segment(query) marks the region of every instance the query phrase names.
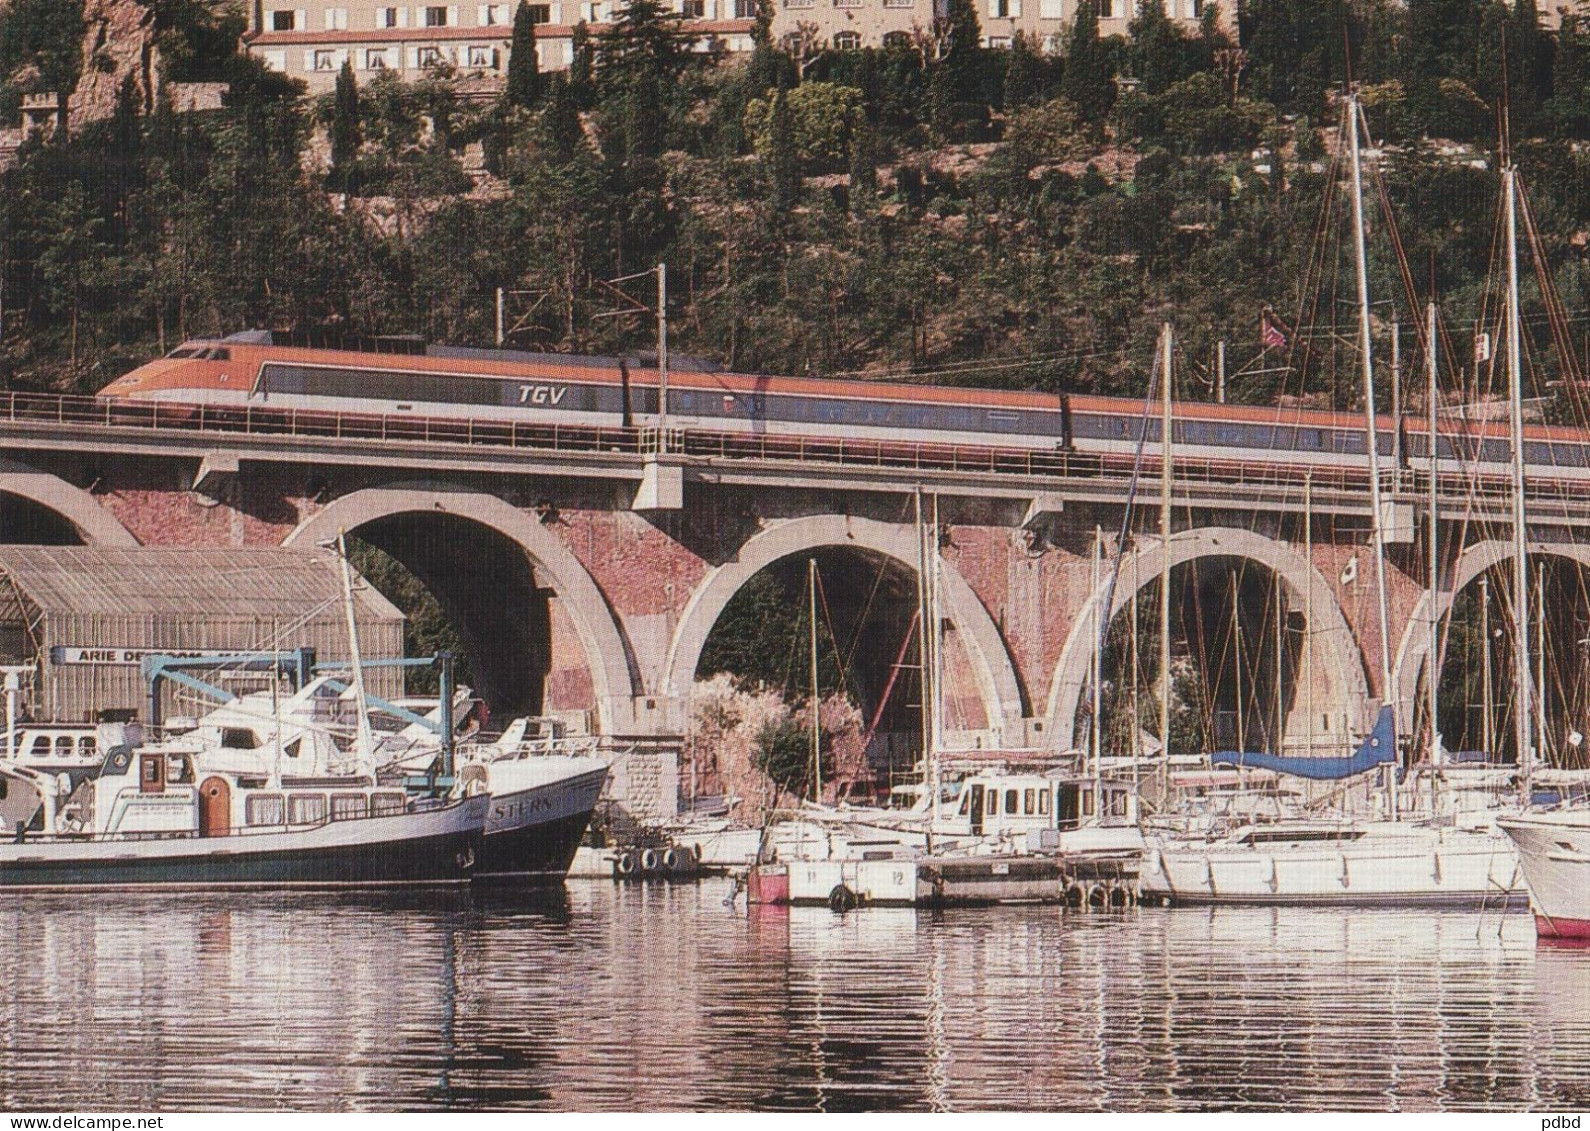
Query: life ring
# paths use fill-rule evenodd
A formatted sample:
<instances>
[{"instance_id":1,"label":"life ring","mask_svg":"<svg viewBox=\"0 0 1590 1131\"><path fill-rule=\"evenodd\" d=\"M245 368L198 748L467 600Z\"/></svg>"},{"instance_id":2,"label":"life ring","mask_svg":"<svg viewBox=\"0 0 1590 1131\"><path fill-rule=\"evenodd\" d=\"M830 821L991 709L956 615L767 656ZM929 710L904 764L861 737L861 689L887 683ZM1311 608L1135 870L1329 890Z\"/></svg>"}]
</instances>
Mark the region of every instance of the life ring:
<instances>
[{"instance_id":1,"label":"life ring","mask_svg":"<svg viewBox=\"0 0 1590 1131\"><path fill-rule=\"evenodd\" d=\"M1123 886L1112 883L1108 890L1108 900L1110 907L1121 908L1126 906L1128 901L1127 889Z\"/></svg>"},{"instance_id":2,"label":"life ring","mask_svg":"<svg viewBox=\"0 0 1590 1131\"><path fill-rule=\"evenodd\" d=\"M625 879L632 877L636 873L637 864L634 854L628 850L619 854L613 865L616 878Z\"/></svg>"},{"instance_id":3,"label":"life ring","mask_svg":"<svg viewBox=\"0 0 1590 1131\"><path fill-rule=\"evenodd\" d=\"M647 874L653 874L659 871L662 864L662 853L653 848L647 848L642 852L640 861L642 871Z\"/></svg>"},{"instance_id":4,"label":"life ring","mask_svg":"<svg viewBox=\"0 0 1590 1131\"><path fill-rule=\"evenodd\" d=\"M669 873L677 873L685 870L683 866L683 854L681 850L670 847L662 851L661 863L664 870Z\"/></svg>"},{"instance_id":5,"label":"life ring","mask_svg":"<svg viewBox=\"0 0 1590 1131\"><path fill-rule=\"evenodd\" d=\"M840 883L829 892L828 902L830 909L836 913L842 914L852 910L857 906L857 895L844 884Z\"/></svg>"},{"instance_id":6,"label":"life ring","mask_svg":"<svg viewBox=\"0 0 1590 1131\"><path fill-rule=\"evenodd\" d=\"M1080 883L1073 882L1065 888L1064 898L1067 906L1079 909L1085 902L1085 890Z\"/></svg>"},{"instance_id":7,"label":"life ring","mask_svg":"<svg viewBox=\"0 0 1590 1131\"><path fill-rule=\"evenodd\" d=\"M1097 908L1106 907L1108 900L1107 893L1102 885L1094 884L1089 887L1087 894L1087 903L1090 907Z\"/></svg>"}]
</instances>

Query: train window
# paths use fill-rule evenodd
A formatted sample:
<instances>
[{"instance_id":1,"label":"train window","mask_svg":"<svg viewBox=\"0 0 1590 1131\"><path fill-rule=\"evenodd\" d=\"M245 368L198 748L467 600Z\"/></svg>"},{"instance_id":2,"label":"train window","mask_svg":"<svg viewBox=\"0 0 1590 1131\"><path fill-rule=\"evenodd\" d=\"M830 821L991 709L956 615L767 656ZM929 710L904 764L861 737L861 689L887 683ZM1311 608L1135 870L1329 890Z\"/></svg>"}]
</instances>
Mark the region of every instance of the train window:
<instances>
[{"instance_id":1,"label":"train window","mask_svg":"<svg viewBox=\"0 0 1590 1131\"><path fill-rule=\"evenodd\" d=\"M988 422L992 427L1004 430L1014 431L1018 429L1020 424L1020 416L1014 412L991 410L988 414Z\"/></svg>"},{"instance_id":2,"label":"train window","mask_svg":"<svg viewBox=\"0 0 1590 1131\"><path fill-rule=\"evenodd\" d=\"M230 350L224 347L217 347L210 350L206 353L206 359L216 361L228 361L231 359Z\"/></svg>"},{"instance_id":3,"label":"train window","mask_svg":"<svg viewBox=\"0 0 1590 1131\"><path fill-rule=\"evenodd\" d=\"M168 359L179 359L192 358L201 354L203 350L197 347L181 347L170 352L167 356Z\"/></svg>"}]
</instances>

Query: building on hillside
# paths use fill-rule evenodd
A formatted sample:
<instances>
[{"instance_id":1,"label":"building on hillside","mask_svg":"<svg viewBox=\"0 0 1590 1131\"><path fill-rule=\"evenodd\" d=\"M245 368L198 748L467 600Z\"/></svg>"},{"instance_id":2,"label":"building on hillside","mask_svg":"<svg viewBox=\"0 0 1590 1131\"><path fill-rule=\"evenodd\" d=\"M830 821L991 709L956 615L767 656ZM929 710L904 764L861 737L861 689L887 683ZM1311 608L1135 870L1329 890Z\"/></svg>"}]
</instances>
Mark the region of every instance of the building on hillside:
<instances>
[{"instance_id":1,"label":"building on hillside","mask_svg":"<svg viewBox=\"0 0 1590 1131\"><path fill-rule=\"evenodd\" d=\"M256 0L252 25L243 42L269 67L305 81L312 94L330 90L345 60L361 83L390 72L406 80L418 79L429 69L448 64L463 78L487 80L470 86L488 90L506 78L516 0L497 0L491 3L395 5L375 0ZM613 0L546 0L529 5L537 26L538 66L543 70L564 70L573 60L573 27L583 20L598 34L622 7ZM755 0L671 0L670 5L699 36L695 48L704 52L749 52Z\"/></svg>"},{"instance_id":2,"label":"building on hillside","mask_svg":"<svg viewBox=\"0 0 1590 1131\"><path fill-rule=\"evenodd\" d=\"M947 10L946 0L776 0L772 30L775 40L795 53L826 48L853 49L893 45L908 46L930 39L934 21ZM985 47L1009 47L1017 34L1023 34L1046 53L1062 51L1065 32L1074 21L1081 0L976 0ZM1130 21L1138 14L1138 0L1095 0L1100 6L1100 34L1126 36ZM1196 30L1212 0L1165 0L1166 14L1189 30ZM1222 25L1235 34L1233 1L1218 5Z\"/></svg>"},{"instance_id":3,"label":"building on hillside","mask_svg":"<svg viewBox=\"0 0 1590 1131\"><path fill-rule=\"evenodd\" d=\"M506 77L516 0L486 3L394 5L383 0L255 0L251 29L245 37L246 48L273 69L307 81L312 94L330 90L345 60L362 84L386 71L413 80L434 66L450 65L476 89L491 90ZM798 52L930 43L934 21L947 9L947 0L772 0L774 40ZM1044 49L1057 52L1082 0L977 0L986 45L1008 47L1017 33L1024 33ZM543 0L529 4L537 25L538 66L544 70L565 69L573 59L572 27L583 20L598 35L622 8L623 0ZM757 0L664 0L698 36L698 51L731 54L749 53ZM1100 28L1102 35L1125 35L1140 0L1097 0L1101 5ZM1168 14L1189 29L1197 27L1209 0L1165 0ZM1224 24L1232 24L1233 0L1219 6Z\"/></svg>"}]
</instances>

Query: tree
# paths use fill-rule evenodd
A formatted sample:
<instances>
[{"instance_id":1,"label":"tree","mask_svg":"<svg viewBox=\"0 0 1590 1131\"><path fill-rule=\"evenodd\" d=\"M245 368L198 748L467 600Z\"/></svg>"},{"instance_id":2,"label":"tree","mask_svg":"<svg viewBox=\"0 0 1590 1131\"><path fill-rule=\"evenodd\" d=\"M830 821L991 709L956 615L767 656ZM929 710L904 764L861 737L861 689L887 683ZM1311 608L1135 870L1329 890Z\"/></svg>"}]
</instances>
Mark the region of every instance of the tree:
<instances>
[{"instance_id":1,"label":"tree","mask_svg":"<svg viewBox=\"0 0 1590 1131\"><path fill-rule=\"evenodd\" d=\"M1101 129L1116 97L1109 56L1100 39L1096 0L1084 0L1079 6L1068 40L1061 86L1062 93L1077 110L1083 120L1097 132Z\"/></svg>"},{"instance_id":2,"label":"tree","mask_svg":"<svg viewBox=\"0 0 1590 1131\"><path fill-rule=\"evenodd\" d=\"M772 183L774 207L781 212L793 207L799 196L801 183L798 155L795 139L794 117L785 92L779 89L774 96L769 115L767 152L764 160L768 175Z\"/></svg>"},{"instance_id":3,"label":"tree","mask_svg":"<svg viewBox=\"0 0 1590 1131\"><path fill-rule=\"evenodd\" d=\"M504 97L508 104L528 109L535 105L541 95L541 80L536 44L535 22L528 0L520 0L513 23L511 47Z\"/></svg>"},{"instance_id":4,"label":"tree","mask_svg":"<svg viewBox=\"0 0 1590 1131\"><path fill-rule=\"evenodd\" d=\"M973 0L950 0L947 14L940 26L941 54L932 67L929 79L929 100L933 129L941 139L957 138L968 127L978 132L986 123L989 112L984 94L984 65L980 23Z\"/></svg>"},{"instance_id":5,"label":"tree","mask_svg":"<svg viewBox=\"0 0 1590 1131\"><path fill-rule=\"evenodd\" d=\"M85 28L83 0L12 0L0 13L0 77L5 83L0 89L0 109L6 117L13 117L17 110L20 94L54 90L61 95L64 113L66 98L76 86L82 63Z\"/></svg>"},{"instance_id":6,"label":"tree","mask_svg":"<svg viewBox=\"0 0 1590 1131\"><path fill-rule=\"evenodd\" d=\"M856 127L852 139L849 172L850 208L853 213L860 213L876 196L878 186L877 171L878 162L877 137L874 128L863 115Z\"/></svg>"},{"instance_id":7,"label":"tree","mask_svg":"<svg viewBox=\"0 0 1590 1131\"><path fill-rule=\"evenodd\" d=\"M569 91L576 107L581 110L590 109L594 101L594 87L593 80L595 60L595 50L587 23L583 19L575 25L571 34L571 60L568 72Z\"/></svg>"},{"instance_id":8,"label":"tree","mask_svg":"<svg viewBox=\"0 0 1590 1131\"><path fill-rule=\"evenodd\" d=\"M1551 75L1552 96L1545 107L1554 132L1561 137L1580 139L1590 136L1590 39L1579 17L1571 12L1565 12L1554 42Z\"/></svg>"},{"instance_id":9,"label":"tree","mask_svg":"<svg viewBox=\"0 0 1590 1131\"><path fill-rule=\"evenodd\" d=\"M1129 56L1144 94L1157 95L1186 75L1187 47L1182 31L1167 17L1163 0L1142 0L1138 15L1127 25L1130 42Z\"/></svg>"},{"instance_id":10,"label":"tree","mask_svg":"<svg viewBox=\"0 0 1590 1131\"><path fill-rule=\"evenodd\" d=\"M1042 95L1043 61L1027 32L1017 32L1013 39L1006 67L1002 104L1007 115L1039 100Z\"/></svg>"},{"instance_id":11,"label":"tree","mask_svg":"<svg viewBox=\"0 0 1590 1131\"><path fill-rule=\"evenodd\" d=\"M746 83L752 97L764 96L769 89L789 87L789 59L777 50L772 39L771 26L774 14L773 0L758 0L752 34L753 50L746 72Z\"/></svg>"},{"instance_id":12,"label":"tree","mask_svg":"<svg viewBox=\"0 0 1590 1131\"><path fill-rule=\"evenodd\" d=\"M543 115L543 124L550 152L559 164L571 160L583 140L583 129L567 75L555 72L548 77L548 100Z\"/></svg>"},{"instance_id":13,"label":"tree","mask_svg":"<svg viewBox=\"0 0 1590 1131\"><path fill-rule=\"evenodd\" d=\"M345 60L336 81L331 132L331 159L330 184L344 192L353 191L356 165L362 141L358 89L351 62Z\"/></svg>"}]
</instances>

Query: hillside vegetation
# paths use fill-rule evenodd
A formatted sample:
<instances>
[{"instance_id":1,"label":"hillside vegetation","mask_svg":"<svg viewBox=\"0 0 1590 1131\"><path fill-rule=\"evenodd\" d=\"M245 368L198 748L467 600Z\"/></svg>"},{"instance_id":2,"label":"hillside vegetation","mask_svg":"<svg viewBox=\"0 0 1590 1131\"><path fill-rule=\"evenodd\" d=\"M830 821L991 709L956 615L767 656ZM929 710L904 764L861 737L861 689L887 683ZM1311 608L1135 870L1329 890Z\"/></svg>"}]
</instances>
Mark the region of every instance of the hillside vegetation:
<instances>
[{"instance_id":1,"label":"hillside vegetation","mask_svg":"<svg viewBox=\"0 0 1590 1131\"><path fill-rule=\"evenodd\" d=\"M236 15L201 0L163 0L155 6L168 78L223 78L231 87L220 112L142 115L130 91L115 115L63 140L28 143L0 180L0 248L5 306L0 378L9 387L89 391L185 337L267 326L333 337L418 333L443 342L491 344L497 287L508 288L515 345L566 352L647 349L653 329L647 318L596 318L618 302L598 282L669 263L674 348L743 369L798 374L916 372L940 380L1048 390L1142 391L1159 322L1174 321L1187 363L1183 396L1207 396L1216 341L1230 341L1232 398L1264 401L1284 392L1351 403L1351 357L1336 359L1328 322L1348 320L1345 256L1323 233L1340 89L1351 51L1413 282L1423 291L1433 278L1455 327L1477 319L1493 245L1499 105L1505 101L1541 238L1568 309L1585 309L1590 173L1590 32L1569 14L1558 33L1539 29L1532 0L1247 1L1229 40L1210 6L1200 31L1183 31L1149 0L1124 39L1102 38L1086 9L1052 55L1021 39L1010 49L984 50L970 0L910 47L844 52L778 49L763 30L751 58L721 61L695 54L656 0L634 0L610 35L578 34L574 68L554 75L517 67L502 98L469 100L459 77L440 71L415 84L343 80L336 95L310 99L294 81L218 48L237 34ZM72 86L78 61L72 0L16 0L0 19L0 113L28 89ZM1310 308L1324 325L1306 387L1257 358L1266 306L1289 328ZM1402 271L1377 220L1372 235L1376 298L1406 304Z\"/></svg>"}]
</instances>

